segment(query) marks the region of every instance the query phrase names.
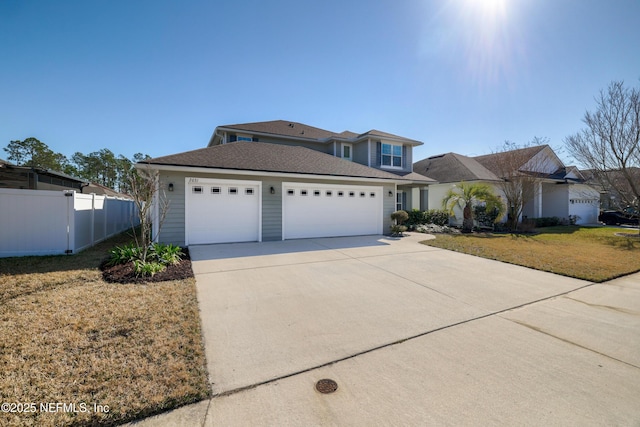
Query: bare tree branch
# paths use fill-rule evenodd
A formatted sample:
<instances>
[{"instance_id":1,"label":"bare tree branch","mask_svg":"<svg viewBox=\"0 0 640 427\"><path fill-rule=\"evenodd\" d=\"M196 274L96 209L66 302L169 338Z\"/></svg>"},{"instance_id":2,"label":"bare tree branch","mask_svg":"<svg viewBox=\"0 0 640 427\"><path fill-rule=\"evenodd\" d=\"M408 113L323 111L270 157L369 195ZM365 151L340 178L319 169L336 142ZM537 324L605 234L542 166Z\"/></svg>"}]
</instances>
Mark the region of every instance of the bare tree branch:
<instances>
[{"instance_id":1,"label":"bare tree branch","mask_svg":"<svg viewBox=\"0 0 640 427\"><path fill-rule=\"evenodd\" d=\"M640 88L626 88L623 81L613 81L606 91L602 90L596 98L596 110L592 112L586 111L583 121L587 126L577 133L566 138L565 142L568 152L583 166L591 171L592 178L610 195L617 208L621 210L631 207L638 211L640 200Z\"/></svg>"}]
</instances>

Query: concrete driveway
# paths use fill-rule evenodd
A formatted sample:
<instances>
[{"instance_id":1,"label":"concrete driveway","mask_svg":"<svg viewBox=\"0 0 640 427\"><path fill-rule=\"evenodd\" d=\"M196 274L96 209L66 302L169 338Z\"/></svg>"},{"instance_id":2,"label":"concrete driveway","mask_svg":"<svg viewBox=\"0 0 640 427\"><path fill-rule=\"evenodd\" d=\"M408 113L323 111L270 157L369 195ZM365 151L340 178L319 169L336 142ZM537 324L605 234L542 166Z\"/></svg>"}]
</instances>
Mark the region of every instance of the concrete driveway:
<instances>
[{"instance_id":1,"label":"concrete driveway","mask_svg":"<svg viewBox=\"0 0 640 427\"><path fill-rule=\"evenodd\" d=\"M421 245L426 236L416 234L400 239L372 236L190 247L197 284L209 374L215 398L137 423L141 425L229 426L264 425L589 425L640 425L640 275L633 275L600 285ZM336 381L339 389L330 395L317 392L313 385L325 377Z\"/></svg>"}]
</instances>

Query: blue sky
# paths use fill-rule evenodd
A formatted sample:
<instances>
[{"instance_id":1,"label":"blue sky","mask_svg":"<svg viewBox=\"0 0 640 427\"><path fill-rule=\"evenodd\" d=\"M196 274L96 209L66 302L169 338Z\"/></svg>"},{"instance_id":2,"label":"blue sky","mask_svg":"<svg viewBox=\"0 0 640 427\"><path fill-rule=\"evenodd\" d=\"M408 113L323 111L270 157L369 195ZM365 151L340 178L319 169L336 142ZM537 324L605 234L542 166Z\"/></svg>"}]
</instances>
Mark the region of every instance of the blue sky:
<instances>
[{"instance_id":1,"label":"blue sky","mask_svg":"<svg viewBox=\"0 0 640 427\"><path fill-rule=\"evenodd\" d=\"M300 122L329 130L363 132L374 128L425 142L414 154L415 159L450 151L472 156L489 153L507 140L523 144L536 136L549 138L552 147L561 147L565 137L581 129L584 112L595 107L594 97L613 80L623 80L630 86L640 85L640 0L299 0L245 1L1 0L0 9L0 148L13 140L36 136L53 150L69 156L78 150L86 154L104 148L129 157L138 152L159 156L205 147L216 125L283 119Z\"/></svg>"}]
</instances>

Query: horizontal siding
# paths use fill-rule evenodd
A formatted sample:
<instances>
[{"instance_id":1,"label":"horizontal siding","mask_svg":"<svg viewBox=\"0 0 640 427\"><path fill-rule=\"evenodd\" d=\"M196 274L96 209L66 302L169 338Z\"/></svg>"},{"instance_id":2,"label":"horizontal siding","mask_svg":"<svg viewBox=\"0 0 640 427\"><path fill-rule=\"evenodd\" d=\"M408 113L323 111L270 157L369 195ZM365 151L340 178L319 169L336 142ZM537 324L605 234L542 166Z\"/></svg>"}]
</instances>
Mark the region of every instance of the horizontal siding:
<instances>
[{"instance_id":1,"label":"horizontal siding","mask_svg":"<svg viewBox=\"0 0 640 427\"><path fill-rule=\"evenodd\" d=\"M171 173L160 173L160 195L168 199L168 207L164 222L161 227L158 239L161 243L169 243L177 245L184 246L185 242L185 229L184 225L185 219L185 180L183 175ZM173 191L169 192L167 189L169 183L173 183Z\"/></svg>"},{"instance_id":2,"label":"horizontal siding","mask_svg":"<svg viewBox=\"0 0 640 427\"><path fill-rule=\"evenodd\" d=\"M304 179L295 179L265 178L261 180L259 176L251 176L220 174L192 173L160 172L160 182L161 194L168 199L169 205L163 226L160 231L159 241L163 243L170 243L183 246L185 242L185 177L190 177L216 179L262 181L262 241L282 240L282 185L283 181L292 182L303 182L333 185L357 185L378 186L382 184L363 181L324 180ZM383 232L388 233L390 226L390 215L395 209L395 185L383 185L383 216ZM173 192L167 191L168 183L173 183ZM275 189L275 194L271 194L271 187ZM393 192L393 196L388 195L389 191Z\"/></svg>"},{"instance_id":3,"label":"horizontal siding","mask_svg":"<svg viewBox=\"0 0 640 427\"><path fill-rule=\"evenodd\" d=\"M272 179L263 181L262 222L262 237L263 241L267 241L282 240L282 201L281 180L273 180ZM275 194L271 194L271 187L275 189Z\"/></svg>"},{"instance_id":4,"label":"horizontal siding","mask_svg":"<svg viewBox=\"0 0 640 427\"><path fill-rule=\"evenodd\" d=\"M354 162L367 166L369 165L368 160L368 145L367 141L356 144L353 145L353 152L352 157Z\"/></svg>"}]
</instances>

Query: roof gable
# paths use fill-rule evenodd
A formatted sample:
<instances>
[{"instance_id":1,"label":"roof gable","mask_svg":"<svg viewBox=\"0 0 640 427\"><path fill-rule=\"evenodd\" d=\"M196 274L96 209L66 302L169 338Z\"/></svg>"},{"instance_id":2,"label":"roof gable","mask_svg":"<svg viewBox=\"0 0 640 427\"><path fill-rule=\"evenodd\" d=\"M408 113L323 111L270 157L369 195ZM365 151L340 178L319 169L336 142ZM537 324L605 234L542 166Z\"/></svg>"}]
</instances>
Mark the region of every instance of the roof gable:
<instances>
[{"instance_id":1,"label":"roof gable","mask_svg":"<svg viewBox=\"0 0 640 427\"><path fill-rule=\"evenodd\" d=\"M515 171L527 175L532 175L554 179L564 179L567 173L567 169L563 163L550 146L545 144L537 146L529 147L474 157L474 159L498 176L505 177L512 175Z\"/></svg>"},{"instance_id":2,"label":"roof gable","mask_svg":"<svg viewBox=\"0 0 640 427\"><path fill-rule=\"evenodd\" d=\"M415 163L412 168L415 172L433 179L441 183L468 181L499 181L498 177L474 159L469 157L454 153L448 153L440 155L433 156Z\"/></svg>"},{"instance_id":3,"label":"roof gable","mask_svg":"<svg viewBox=\"0 0 640 427\"><path fill-rule=\"evenodd\" d=\"M208 168L302 174L402 180L396 175L314 150L305 147L266 143L246 142L235 142L142 161L139 164Z\"/></svg>"}]
</instances>

